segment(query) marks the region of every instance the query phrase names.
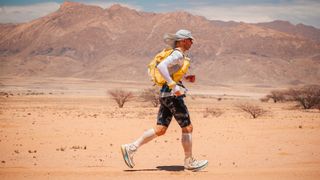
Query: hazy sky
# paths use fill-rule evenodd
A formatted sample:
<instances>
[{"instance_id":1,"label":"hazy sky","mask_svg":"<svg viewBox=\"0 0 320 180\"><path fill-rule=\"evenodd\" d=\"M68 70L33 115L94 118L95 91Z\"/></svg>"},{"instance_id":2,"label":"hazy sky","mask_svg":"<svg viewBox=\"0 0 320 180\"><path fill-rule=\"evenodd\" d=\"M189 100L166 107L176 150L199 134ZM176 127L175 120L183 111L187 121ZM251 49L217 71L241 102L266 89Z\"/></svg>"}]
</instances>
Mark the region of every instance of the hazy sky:
<instances>
[{"instance_id":1,"label":"hazy sky","mask_svg":"<svg viewBox=\"0 0 320 180\"><path fill-rule=\"evenodd\" d=\"M151 12L169 12L179 10L187 11L193 14L205 16L207 19L214 20L253 22L267 22L275 20L287 20L294 24L301 23L319 28L320 28L320 0L262 0L258 1L250 0L197 0L130 0L111 1L105 0L73 0L76 2L100 6L106 8L115 3L118 3L137 10ZM58 9L63 0L0 0L0 22L4 23L13 22L26 22L31 20L48 14Z\"/></svg>"}]
</instances>

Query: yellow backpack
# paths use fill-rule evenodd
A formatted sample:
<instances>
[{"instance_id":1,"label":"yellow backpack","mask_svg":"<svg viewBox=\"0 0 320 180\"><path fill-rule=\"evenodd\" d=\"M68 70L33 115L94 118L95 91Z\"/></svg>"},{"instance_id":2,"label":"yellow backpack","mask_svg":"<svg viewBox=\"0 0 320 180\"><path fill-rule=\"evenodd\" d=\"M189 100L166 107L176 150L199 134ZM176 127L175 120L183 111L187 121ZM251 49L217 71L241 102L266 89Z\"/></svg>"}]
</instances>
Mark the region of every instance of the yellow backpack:
<instances>
[{"instance_id":1,"label":"yellow backpack","mask_svg":"<svg viewBox=\"0 0 320 180\"><path fill-rule=\"evenodd\" d=\"M157 67L157 65L167 57L172 54L172 52L175 50L171 48L166 48L156 55L153 59L149 64L148 67L148 73L155 85L162 86L166 83L166 81L160 73ZM175 73L173 74L171 78L176 82L178 83L183 77L187 72L190 66L190 59L186 57L185 56L184 61L182 67Z\"/></svg>"}]
</instances>

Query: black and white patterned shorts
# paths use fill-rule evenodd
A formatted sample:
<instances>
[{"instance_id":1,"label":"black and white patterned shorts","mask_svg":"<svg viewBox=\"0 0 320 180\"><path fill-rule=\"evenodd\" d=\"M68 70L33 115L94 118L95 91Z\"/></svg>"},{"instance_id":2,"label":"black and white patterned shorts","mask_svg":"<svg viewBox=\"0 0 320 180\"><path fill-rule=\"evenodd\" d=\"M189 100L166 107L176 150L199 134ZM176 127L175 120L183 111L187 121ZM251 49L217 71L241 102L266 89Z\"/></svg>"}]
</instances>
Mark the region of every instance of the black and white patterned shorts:
<instances>
[{"instance_id":1,"label":"black and white patterned shorts","mask_svg":"<svg viewBox=\"0 0 320 180\"><path fill-rule=\"evenodd\" d=\"M171 96L167 97L161 97L160 100L160 106L157 119L157 125L162 125L167 127L169 126L173 116L174 116L181 128L185 127L191 124L189 113L183 99L184 97L182 96L178 97L174 96Z\"/></svg>"}]
</instances>

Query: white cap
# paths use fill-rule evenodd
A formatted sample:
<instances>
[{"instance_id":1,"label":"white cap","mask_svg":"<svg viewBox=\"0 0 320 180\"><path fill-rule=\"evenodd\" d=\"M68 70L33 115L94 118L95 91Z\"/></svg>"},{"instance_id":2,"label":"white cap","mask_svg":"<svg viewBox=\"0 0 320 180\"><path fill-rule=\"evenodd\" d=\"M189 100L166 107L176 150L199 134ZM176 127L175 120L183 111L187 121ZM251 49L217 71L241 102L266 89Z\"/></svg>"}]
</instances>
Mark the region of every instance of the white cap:
<instances>
[{"instance_id":1,"label":"white cap","mask_svg":"<svg viewBox=\"0 0 320 180\"><path fill-rule=\"evenodd\" d=\"M188 38L194 39L190 31L183 29L180 30L175 33L175 35L177 39L177 40L190 39Z\"/></svg>"},{"instance_id":2,"label":"white cap","mask_svg":"<svg viewBox=\"0 0 320 180\"><path fill-rule=\"evenodd\" d=\"M170 46L174 48L176 40L177 41L178 41L191 38L193 41L194 39L194 38L189 30L181 29L182 30L178 30L175 34L166 33L164 36L164 42Z\"/></svg>"}]
</instances>

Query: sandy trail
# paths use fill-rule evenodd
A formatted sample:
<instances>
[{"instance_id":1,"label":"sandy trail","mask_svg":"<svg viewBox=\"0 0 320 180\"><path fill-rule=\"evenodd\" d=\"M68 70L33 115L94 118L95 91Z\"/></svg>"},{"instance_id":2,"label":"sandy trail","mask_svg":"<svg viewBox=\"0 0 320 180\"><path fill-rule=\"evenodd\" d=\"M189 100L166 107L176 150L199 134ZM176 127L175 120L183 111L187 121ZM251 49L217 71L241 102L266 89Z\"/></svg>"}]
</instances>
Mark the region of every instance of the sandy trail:
<instances>
[{"instance_id":1,"label":"sandy trail","mask_svg":"<svg viewBox=\"0 0 320 180\"><path fill-rule=\"evenodd\" d=\"M182 166L183 152L180 140L181 133L178 125L174 120L165 135L140 148L135 157L136 167L132 169L128 169L123 162L120 151L120 145L132 141L155 124L155 120L158 109L151 107L149 103L136 101L128 102L123 109L118 109L113 101L104 96L62 95L42 95L38 96L15 96L1 99L0 120L0 179L146 179L262 179L320 179L320 113L315 111L290 110L291 104L261 103L255 100L231 98L226 98L219 101L213 98L203 98L199 97L186 99L194 126L194 155L199 159L209 159L209 165L204 171L195 173L184 171ZM234 105L243 102L257 103L270 113L257 119L252 119L246 114L238 110ZM223 113L217 117L210 115L205 117L206 108L219 110Z\"/></svg>"}]
</instances>

